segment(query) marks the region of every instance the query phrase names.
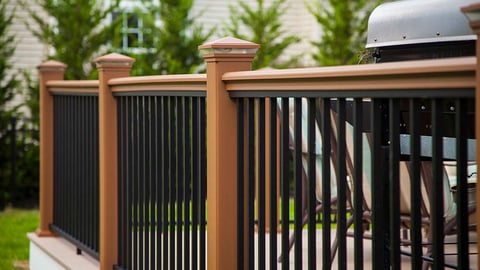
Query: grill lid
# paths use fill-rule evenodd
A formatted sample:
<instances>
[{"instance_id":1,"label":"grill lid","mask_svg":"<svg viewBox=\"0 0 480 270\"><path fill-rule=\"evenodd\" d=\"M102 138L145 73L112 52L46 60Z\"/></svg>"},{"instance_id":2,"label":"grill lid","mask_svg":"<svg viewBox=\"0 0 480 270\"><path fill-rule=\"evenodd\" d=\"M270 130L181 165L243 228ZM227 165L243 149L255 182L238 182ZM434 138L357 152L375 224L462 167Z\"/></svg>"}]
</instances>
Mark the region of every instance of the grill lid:
<instances>
[{"instance_id":1,"label":"grill lid","mask_svg":"<svg viewBox=\"0 0 480 270\"><path fill-rule=\"evenodd\" d=\"M370 14L368 25L367 48L412 44L454 41L476 40L476 35L472 32L467 19L460 9L462 7L478 1L479 0L406 0L394 2L386 3L379 6Z\"/></svg>"}]
</instances>

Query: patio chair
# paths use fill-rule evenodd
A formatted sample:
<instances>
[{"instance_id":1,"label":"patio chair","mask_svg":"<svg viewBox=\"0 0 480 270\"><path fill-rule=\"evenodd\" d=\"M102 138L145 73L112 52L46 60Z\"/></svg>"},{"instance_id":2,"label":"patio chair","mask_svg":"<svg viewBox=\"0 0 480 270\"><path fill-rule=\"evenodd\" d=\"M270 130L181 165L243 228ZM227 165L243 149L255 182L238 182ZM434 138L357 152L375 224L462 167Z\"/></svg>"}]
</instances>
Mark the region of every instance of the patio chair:
<instances>
[{"instance_id":1,"label":"patio chair","mask_svg":"<svg viewBox=\"0 0 480 270\"><path fill-rule=\"evenodd\" d=\"M309 162L307 144L307 118L308 104L306 99L302 97L302 114L301 116L302 122L301 126L302 130L302 179L303 183L302 198L302 227L305 226L308 221L308 216L306 198L306 191L308 175L308 166ZM322 170L323 172L322 164L323 158L321 152L321 141L322 141L319 127L317 121L315 124L315 138L316 142L315 155L315 192L317 203L315 210L316 213L320 213L323 209L322 198ZM289 133L290 149L294 150L293 144L294 138L294 99L289 99ZM332 208L337 203L337 182L334 168L331 171L331 184L330 188L331 192L331 202ZM292 233L289 240L289 251L294 246L295 233ZM335 155L333 152L330 161L331 167L335 168ZM278 101L279 113L282 113L281 103ZM281 262L284 254L280 254L278 261ZM334 144L336 143L331 140L332 142ZM334 255L332 255L333 260Z\"/></svg>"},{"instance_id":2,"label":"patio chair","mask_svg":"<svg viewBox=\"0 0 480 270\"><path fill-rule=\"evenodd\" d=\"M430 212L430 199L432 179L432 165L430 161L422 161L420 166L421 180L421 221L424 232L423 238L426 240L421 244L427 247L424 256L432 256L432 243ZM444 229L444 235L455 234L456 214L456 207L452 190L452 185L456 185L456 173L454 170L455 162L444 162L443 176L444 194L444 216L445 220ZM366 133L362 133L363 151L363 175L362 188L364 197L363 199L364 203L362 213L364 220L370 222L372 217L371 204L372 200L371 195L372 179L371 166L364 161L370 160L371 154L371 134ZM411 229L410 178L410 167L408 161L400 161L400 213L401 229L406 230ZM352 179L353 166L354 162L353 157L353 126L347 123L346 133L347 141L347 167L348 177ZM476 182L476 163L470 162L468 167L469 175L468 183L472 183ZM468 214L471 214L476 211L474 195L469 202ZM411 241L402 237L401 242L405 245L409 245ZM353 223L353 216L347 222L347 230ZM350 186L351 197L353 197L354 185ZM423 269L428 269L428 262L424 262ZM370 237L367 233L366 237ZM472 220L472 226L474 225Z\"/></svg>"}]
</instances>

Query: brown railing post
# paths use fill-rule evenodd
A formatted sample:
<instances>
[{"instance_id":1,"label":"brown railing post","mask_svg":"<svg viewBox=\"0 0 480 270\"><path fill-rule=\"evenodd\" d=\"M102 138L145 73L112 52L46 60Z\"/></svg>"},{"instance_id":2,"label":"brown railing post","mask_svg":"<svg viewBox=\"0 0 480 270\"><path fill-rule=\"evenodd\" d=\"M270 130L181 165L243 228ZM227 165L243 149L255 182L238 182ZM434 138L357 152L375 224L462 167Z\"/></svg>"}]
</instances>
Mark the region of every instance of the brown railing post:
<instances>
[{"instance_id":1,"label":"brown railing post","mask_svg":"<svg viewBox=\"0 0 480 270\"><path fill-rule=\"evenodd\" d=\"M54 170L53 157L53 120L53 97L49 92L47 88L47 82L54 80L63 80L66 67L63 63L55 61L47 61L37 67L39 71L40 119L40 202L40 225L36 232L37 236L51 236L54 234L49 230L49 226L53 221L53 174Z\"/></svg>"},{"instance_id":2,"label":"brown railing post","mask_svg":"<svg viewBox=\"0 0 480 270\"><path fill-rule=\"evenodd\" d=\"M480 138L480 2L462 8L462 11L467 17L470 21L470 26L476 35L477 35L476 48L477 65L476 70L476 80L475 103L475 137L477 142L476 144L476 157L477 167L480 160L480 144L478 141ZM477 180L476 187L476 224L480 224L480 211L477 210L480 209L480 184ZM480 226L477 225L477 235L480 234ZM480 245L477 241L477 250L480 250ZM480 261L480 254L479 252L476 259Z\"/></svg>"},{"instance_id":3,"label":"brown railing post","mask_svg":"<svg viewBox=\"0 0 480 270\"><path fill-rule=\"evenodd\" d=\"M237 114L236 105L227 92L222 77L225 72L250 70L256 51L259 45L238 39L227 37L201 45L199 49L204 50L203 54L207 67L207 196L208 214L207 219L208 225L207 258L209 270L224 269L237 269L237 264L237 254L237 167Z\"/></svg>"},{"instance_id":4,"label":"brown railing post","mask_svg":"<svg viewBox=\"0 0 480 270\"><path fill-rule=\"evenodd\" d=\"M100 162L99 166L100 196L100 244L99 248L100 258L100 269L105 270L111 270L117 262L118 244L118 227L117 174L117 104L115 98L110 90L108 83L110 79L129 76L134 59L129 57L117 54L109 54L95 59L99 75L99 158Z\"/></svg>"}]
</instances>

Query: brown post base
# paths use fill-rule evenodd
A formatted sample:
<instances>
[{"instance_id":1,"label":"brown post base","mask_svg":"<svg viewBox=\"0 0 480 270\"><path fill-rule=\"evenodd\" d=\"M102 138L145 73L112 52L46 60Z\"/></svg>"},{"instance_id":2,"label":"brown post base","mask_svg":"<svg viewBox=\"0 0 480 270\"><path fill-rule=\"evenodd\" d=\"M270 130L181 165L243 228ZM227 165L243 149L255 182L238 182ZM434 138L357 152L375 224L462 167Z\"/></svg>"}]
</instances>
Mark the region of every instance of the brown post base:
<instances>
[{"instance_id":1,"label":"brown post base","mask_svg":"<svg viewBox=\"0 0 480 270\"><path fill-rule=\"evenodd\" d=\"M35 231L35 232L38 237L56 237L57 235L51 231L49 230L43 230L39 228Z\"/></svg>"}]
</instances>

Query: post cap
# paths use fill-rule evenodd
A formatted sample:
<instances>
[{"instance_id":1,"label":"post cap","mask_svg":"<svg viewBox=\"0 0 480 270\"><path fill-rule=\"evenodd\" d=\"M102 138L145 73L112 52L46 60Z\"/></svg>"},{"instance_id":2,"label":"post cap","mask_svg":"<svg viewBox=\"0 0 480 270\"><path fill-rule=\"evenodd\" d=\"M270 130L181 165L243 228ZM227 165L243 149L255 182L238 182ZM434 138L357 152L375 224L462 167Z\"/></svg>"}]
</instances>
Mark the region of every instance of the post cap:
<instances>
[{"instance_id":1,"label":"post cap","mask_svg":"<svg viewBox=\"0 0 480 270\"><path fill-rule=\"evenodd\" d=\"M205 51L205 54L211 53L230 54L255 54L260 45L252 42L247 41L232 37L225 37L203 44L198 47L200 50Z\"/></svg>"},{"instance_id":2,"label":"post cap","mask_svg":"<svg viewBox=\"0 0 480 270\"><path fill-rule=\"evenodd\" d=\"M120 65L131 66L135 61L135 59L121 54L115 53L111 53L97 58L93 61L98 65L108 64L115 65Z\"/></svg>"},{"instance_id":3,"label":"post cap","mask_svg":"<svg viewBox=\"0 0 480 270\"><path fill-rule=\"evenodd\" d=\"M480 34L480 3L474 3L469 5L468 5L461 8L461 10L467 18L469 20L470 26L475 33Z\"/></svg>"},{"instance_id":4,"label":"post cap","mask_svg":"<svg viewBox=\"0 0 480 270\"><path fill-rule=\"evenodd\" d=\"M52 60L50 60L38 65L37 64L37 69L42 70L65 70L67 67L67 65L61 62Z\"/></svg>"}]
</instances>

